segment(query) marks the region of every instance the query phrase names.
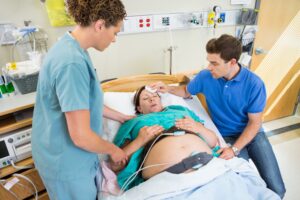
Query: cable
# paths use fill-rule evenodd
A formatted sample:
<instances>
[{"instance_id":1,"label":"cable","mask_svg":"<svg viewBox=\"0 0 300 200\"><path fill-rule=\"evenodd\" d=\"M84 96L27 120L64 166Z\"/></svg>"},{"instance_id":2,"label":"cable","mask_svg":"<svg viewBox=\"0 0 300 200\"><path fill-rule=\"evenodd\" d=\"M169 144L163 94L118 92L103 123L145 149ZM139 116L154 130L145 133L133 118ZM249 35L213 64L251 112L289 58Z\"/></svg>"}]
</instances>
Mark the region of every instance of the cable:
<instances>
[{"instance_id":1,"label":"cable","mask_svg":"<svg viewBox=\"0 0 300 200\"><path fill-rule=\"evenodd\" d=\"M6 190L11 194L18 200L23 200L19 198L15 193L10 190Z\"/></svg>"},{"instance_id":2,"label":"cable","mask_svg":"<svg viewBox=\"0 0 300 200\"><path fill-rule=\"evenodd\" d=\"M35 199L36 200L38 200L38 192L36 187L32 181L27 177L23 175L19 174L13 174L12 176L14 177L21 178L27 181L33 186L34 190L34 191L29 187L21 183L16 182L16 183L13 184L17 184L29 190L34 193ZM4 186L4 185L7 181L3 179L0 179L0 183L3 187L7 189L7 191L11 194L17 199L19 200L20 198L13 192L9 189Z\"/></svg>"},{"instance_id":3,"label":"cable","mask_svg":"<svg viewBox=\"0 0 300 200\"><path fill-rule=\"evenodd\" d=\"M21 200L16 194L9 189L6 188L4 183L8 182L7 181L3 179L0 179L0 183L3 187L4 188L12 195L16 198L14 199Z\"/></svg>"},{"instance_id":4,"label":"cable","mask_svg":"<svg viewBox=\"0 0 300 200\"><path fill-rule=\"evenodd\" d=\"M157 137L156 138L152 143L147 152L138 170L135 172L126 180L121 189L121 192L135 179L139 172L143 170L144 169L146 168L142 168L143 165L149 153L153 146L160 137L164 135L167 136L174 136L174 133L164 133L162 134ZM155 165L155 166L160 165L158 166L162 165L166 165L164 164L159 164ZM154 167L154 166L150 165L153 167Z\"/></svg>"},{"instance_id":5,"label":"cable","mask_svg":"<svg viewBox=\"0 0 300 200\"><path fill-rule=\"evenodd\" d=\"M28 190L30 190L31 194L32 193L36 192L32 189L34 188L31 188L28 186L18 182L15 184L19 185L24 188Z\"/></svg>"},{"instance_id":6,"label":"cable","mask_svg":"<svg viewBox=\"0 0 300 200\"><path fill-rule=\"evenodd\" d=\"M13 160L10 160L11 165L16 169L29 169L33 168L33 165L23 166L16 166Z\"/></svg>"},{"instance_id":7,"label":"cable","mask_svg":"<svg viewBox=\"0 0 300 200\"><path fill-rule=\"evenodd\" d=\"M171 164L175 164L179 162L166 162L168 163L163 163L150 165L140 169L131 175L127 180L131 178L132 178L132 176L136 175L141 171L145 169L147 169L153 167L165 165ZM125 185L125 184L127 181L125 182L121 189L120 194L121 195L123 191L131 182L133 180L135 179L133 179L129 182Z\"/></svg>"},{"instance_id":8,"label":"cable","mask_svg":"<svg viewBox=\"0 0 300 200\"><path fill-rule=\"evenodd\" d=\"M27 177L23 175L19 174L13 174L14 177L18 177L23 179L27 181L33 186L35 193L35 200L38 200L38 191L36 187L32 181Z\"/></svg>"}]
</instances>

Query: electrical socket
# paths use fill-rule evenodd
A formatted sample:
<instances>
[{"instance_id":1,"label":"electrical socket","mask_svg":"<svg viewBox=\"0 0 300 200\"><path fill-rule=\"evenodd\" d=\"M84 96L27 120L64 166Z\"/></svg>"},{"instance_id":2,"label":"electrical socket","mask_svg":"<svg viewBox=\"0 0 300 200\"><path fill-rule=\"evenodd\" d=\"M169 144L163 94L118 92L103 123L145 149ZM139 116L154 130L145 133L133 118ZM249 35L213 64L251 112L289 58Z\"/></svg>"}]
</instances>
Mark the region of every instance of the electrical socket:
<instances>
[{"instance_id":1,"label":"electrical socket","mask_svg":"<svg viewBox=\"0 0 300 200\"><path fill-rule=\"evenodd\" d=\"M146 15L142 16L134 16L128 17L124 20L124 24L122 30L127 33L147 32L149 32L153 31L153 16L151 15Z\"/></svg>"}]
</instances>

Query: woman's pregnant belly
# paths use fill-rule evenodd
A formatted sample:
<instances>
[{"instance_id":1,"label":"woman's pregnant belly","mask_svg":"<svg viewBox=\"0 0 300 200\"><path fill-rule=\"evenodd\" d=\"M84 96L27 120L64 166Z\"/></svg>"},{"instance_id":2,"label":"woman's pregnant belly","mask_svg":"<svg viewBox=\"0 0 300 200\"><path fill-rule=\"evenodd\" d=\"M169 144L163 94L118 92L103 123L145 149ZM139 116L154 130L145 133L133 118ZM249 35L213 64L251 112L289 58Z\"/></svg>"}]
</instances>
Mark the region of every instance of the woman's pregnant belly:
<instances>
[{"instance_id":1,"label":"woman's pregnant belly","mask_svg":"<svg viewBox=\"0 0 300 200\"><path fill-rule=\"evenodd\" d=\"M193 134L187 134L179 136L169 136L162 139L153 146L148 155L146 159L143 167L149 166L158 164L169 163L164 165L160 165L153 167L148 168L142 171L143 178L147 179L163 171L173 165L180 162L185 158L190 156L194 152L206 152L211 154L211 150L208 146L200 137Z\"/></svg>"}]
</instances>

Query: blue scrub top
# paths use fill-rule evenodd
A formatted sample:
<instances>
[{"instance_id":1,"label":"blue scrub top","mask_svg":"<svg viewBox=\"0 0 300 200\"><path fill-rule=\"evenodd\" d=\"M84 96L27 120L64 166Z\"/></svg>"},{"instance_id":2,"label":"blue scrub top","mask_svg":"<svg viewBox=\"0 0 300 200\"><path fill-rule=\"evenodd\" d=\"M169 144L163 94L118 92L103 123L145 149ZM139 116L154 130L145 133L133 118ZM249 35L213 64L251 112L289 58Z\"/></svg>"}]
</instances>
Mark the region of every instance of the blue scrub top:
<instances>
[{"instance_id":1,"label":"blue scrub top","mask_svg":"<svg viewBox=\"0 0 300 200\"><path fill-rule=\"evenodd\" d=\"M43 177L58 180L68 180L90 176L95 176L99 161L96 153L89 152L75 146L70 137L67 127L65 112L80 110L90 110L90 125L93 131L100 135L102 129L103 95L96 73L88 54L71 35L70 33L66 33L50 50L45 58L40 72L35 106L34 111L32 131L32 153L35 164L39 172Z\"/></svg>"},{"instance_id":2,"label":"blue scrub top","mask_svg":"<svg viewBox=\"0 0 300 200\"><path fill-rule=\"evenodd\" d=\"M240 66L240 72L231 80L227 81L226 79L222 78L215 79L208 70L203 70L187 85L187 89L190 94L194 95L202 92L205 95L207 104L213 121L222 135L225 136L235 136L241 134L247 125L249 119L248 117L248 113L258 113L263 111L266 104L266 90L263 81L255 74L244 67Z\"/></svg>"}]
</instances>

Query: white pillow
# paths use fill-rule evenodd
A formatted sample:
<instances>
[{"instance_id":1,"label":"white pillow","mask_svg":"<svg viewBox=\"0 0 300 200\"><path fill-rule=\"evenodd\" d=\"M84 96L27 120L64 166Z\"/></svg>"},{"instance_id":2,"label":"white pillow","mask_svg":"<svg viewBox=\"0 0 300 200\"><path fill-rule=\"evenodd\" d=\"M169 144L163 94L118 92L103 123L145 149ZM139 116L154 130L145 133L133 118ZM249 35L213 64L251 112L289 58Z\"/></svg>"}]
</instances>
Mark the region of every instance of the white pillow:
<instances>
[{"instance_id":1,"label":"white pillow","mask_svg":"<svg viewBox=\"0 0 300 200\"><path fill-rule=\"evenodd\" d=\"M133 102L133 100L135 92L105 92L104 95L104 105L105 105L113 109L125 114L130 115L135 115L135 110ZM119 122L105 118L103 118L103 129L104 133L103 138L109 141L113 141L114 138L121 124ZM160 94L161 98L162 104L165 107L171 105L180 105L185 107L189 107L188 105L182 97L179 97L172 94L166 93L164 94Z\"/></svg>"}]
</instances>

